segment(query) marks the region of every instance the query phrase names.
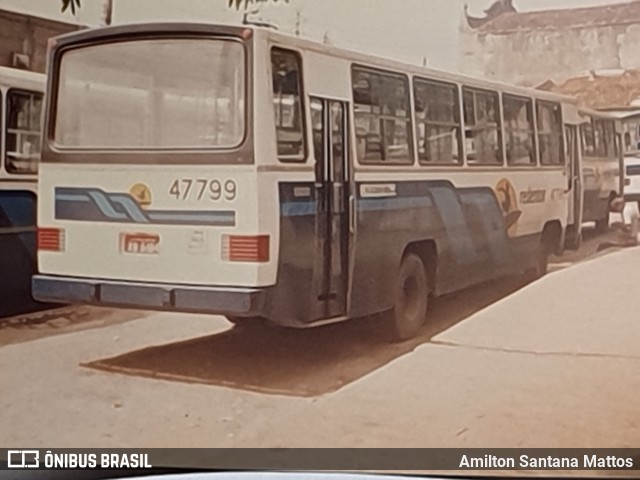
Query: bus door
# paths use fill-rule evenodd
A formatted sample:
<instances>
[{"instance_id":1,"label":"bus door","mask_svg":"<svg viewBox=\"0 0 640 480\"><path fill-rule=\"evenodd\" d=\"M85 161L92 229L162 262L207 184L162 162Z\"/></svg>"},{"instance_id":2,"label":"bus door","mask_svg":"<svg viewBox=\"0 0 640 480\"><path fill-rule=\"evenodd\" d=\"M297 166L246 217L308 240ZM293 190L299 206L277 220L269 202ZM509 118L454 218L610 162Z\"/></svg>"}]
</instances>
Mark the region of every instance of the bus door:
<instances>
[{"instance_id":1,"label":"bus door","mask_svg":"<svg viewBox=\"0 0 640 480\"><path fill-rule=\"evenodd\" d=\"M574 226L574 237L578 242L582 233L584 198L584 185L583 170L581 166L579 127L575 125L565 125L566 143L566 153L568 173L569 211L569 219L568 224Z\"/></svg>"},{"instance_id":2,"label":"bus door","mask_svg":"<svg viewBox=\"0 0 640 480\"><path fill-rule=\"evenodd\" d=\"M315 164L315 192L317 205L316 228L317 256L314 269L314 295L316 302L313 317L328 319L347 315L347 295L349 272L349 263L348 259L350 231L349 214L350 179L351 173L349 158L348 125L348 103L320 98L311 98L311 105L316 165Z\"/></svg>"}]
</instances>

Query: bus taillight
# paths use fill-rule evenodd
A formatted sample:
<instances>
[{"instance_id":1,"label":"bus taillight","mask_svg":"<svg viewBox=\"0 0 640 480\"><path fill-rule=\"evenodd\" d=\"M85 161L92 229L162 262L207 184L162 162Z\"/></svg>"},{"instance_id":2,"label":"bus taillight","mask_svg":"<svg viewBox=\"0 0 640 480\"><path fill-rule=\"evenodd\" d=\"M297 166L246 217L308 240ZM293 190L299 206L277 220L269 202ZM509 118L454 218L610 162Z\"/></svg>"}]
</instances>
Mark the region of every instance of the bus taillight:
<instances>
[{"instance_id":1,"label":"bus taillight","mask_svg":"<svg viewBox=\"0 0 640 480\"><path fill-rule=\"evenodd\" d=\"M56 228L38 228L38 250L45 251L60 252L65 250L65 239L64 230Z\"/></svg>"},{"instance_id":2,"label":"bus taillight","mask_svg":"<svg viewBox=\"0 0 640 480\"><path fill-rule=\"evenodd\" d=\"M270 236L268 235L247 236L233 235L223 235L222 240L222 256L224 260L235 262L251 262L264 263L269 262Z\"/></svg>"}]
</instances>

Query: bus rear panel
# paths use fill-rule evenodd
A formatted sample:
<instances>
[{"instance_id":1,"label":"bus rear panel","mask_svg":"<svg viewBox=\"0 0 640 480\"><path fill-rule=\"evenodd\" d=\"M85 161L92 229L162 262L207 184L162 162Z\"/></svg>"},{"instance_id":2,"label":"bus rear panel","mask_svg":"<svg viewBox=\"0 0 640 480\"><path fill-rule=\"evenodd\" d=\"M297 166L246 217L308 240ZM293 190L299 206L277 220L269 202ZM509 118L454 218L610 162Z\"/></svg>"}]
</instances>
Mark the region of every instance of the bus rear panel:
<instances>
[{"instance_id":1,"label":"bus rear panel","mask_svg":"<svg viewBox=\"0 0 640 480\"><path fill-rule=\"evenodd\" d=\"M61 38L51 52L52 72L40 193L46 200L39 212L40 273L54 277L36 277L33 288L38 297L54 301L68 301L241 314L256 313L263 288L274 284L278 238L271 211L277 208L274 194L258 181L253 145L251 98L252 42L245 29L200 27L183 30L174 26L142 28L134 33L122 27Z\"/></svg>"}]
</instances>

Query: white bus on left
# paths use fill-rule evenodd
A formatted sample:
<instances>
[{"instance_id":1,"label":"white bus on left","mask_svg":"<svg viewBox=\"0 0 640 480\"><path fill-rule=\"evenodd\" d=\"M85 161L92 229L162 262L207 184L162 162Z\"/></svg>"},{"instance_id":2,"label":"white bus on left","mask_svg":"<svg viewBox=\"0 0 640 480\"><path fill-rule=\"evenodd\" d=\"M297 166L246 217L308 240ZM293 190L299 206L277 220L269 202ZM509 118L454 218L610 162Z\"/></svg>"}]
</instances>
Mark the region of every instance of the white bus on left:
<instances>
[{"instance_id":1,"label":"white bus on left","mask_svg":"<svg viewBox=\"0 0 640 480\"><path fill-rule=\"evenodd\" d=\"M0 67L0 264L0 317L29 310L35 306L31 296L31 278L36 268L36 232L37 170L40 157L41 129L41 118L46 76L41 74L4 67Z\"/></svg>"},{"instance_id":2,"label":"white bus on left","mask_svg":"<svg viewBox=\"0 0 640 480\"><path fill-rule=\"evenodd\" d=\"M222 314L237 324L257 319L284 326L307 327L391 310L393 332L400 340L416 335L425 322L430 299L498 276L526 272L535 277L545 274L549 255L563 251L572 186L567 173L563 116L578 112L574 100L566 97L432 70L328 46L261 29L197 24L143 24L84 31L58 38L52 45L40 183L39 234L40 274L33 278L34 297L42 300Z\"/></svg>"}]
</instances>

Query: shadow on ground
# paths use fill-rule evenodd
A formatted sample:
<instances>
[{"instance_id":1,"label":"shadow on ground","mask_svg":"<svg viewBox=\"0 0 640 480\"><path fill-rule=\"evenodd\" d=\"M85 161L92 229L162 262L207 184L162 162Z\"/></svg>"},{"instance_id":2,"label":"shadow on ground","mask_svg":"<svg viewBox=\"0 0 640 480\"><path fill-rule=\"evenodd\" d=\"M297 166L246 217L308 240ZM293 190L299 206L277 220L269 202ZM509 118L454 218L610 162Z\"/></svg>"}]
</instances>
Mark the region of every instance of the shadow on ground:
<instances>
[{"instance_id":1,"label":"shadow on ground","mask_svg":"<svg viewBox=\"0 0 640 480\"><path fill-rule=\"evenodd\" d=\"M491 304L519 289L523 285L519 279L506 279L487 284L440 299L433 304L430 321L419 338L400 344L392 344L384 334L386 318L382 315L306 330L295 330L272 328L234 328L219 334L178 343L152 347L111 358L92 362L82 366L106 371L174 381L225 386L244 390L303 397L312 397L334 392L412 351L418 346L429 342L431 338Z\"/></svg>"},{"instance_id":2,"label":"shadow on ground","mask_svg":"<svg viewBox=\"0 0 640 480\"><path fill-rule=\"evenodd\" d=\"M306 330L258 328L234 328L219 334L178 343L152 347L111 358L89 363L83 366L106 371L174 381L225 386L245 390L303 397L313 397L337 391L406 354L477 312L519 290L523 285L520 279L511 278L488 283L436 300L433 304L429 322L420 337L402 344L392 344L384 334L386 318L382 315ZM601 250L604 241L619 240L621 233L614 228L602 236L591 230L586 230L582 248L556 259L552 270L561 269L594 256Z\"/></svg>"}]
</instances>

